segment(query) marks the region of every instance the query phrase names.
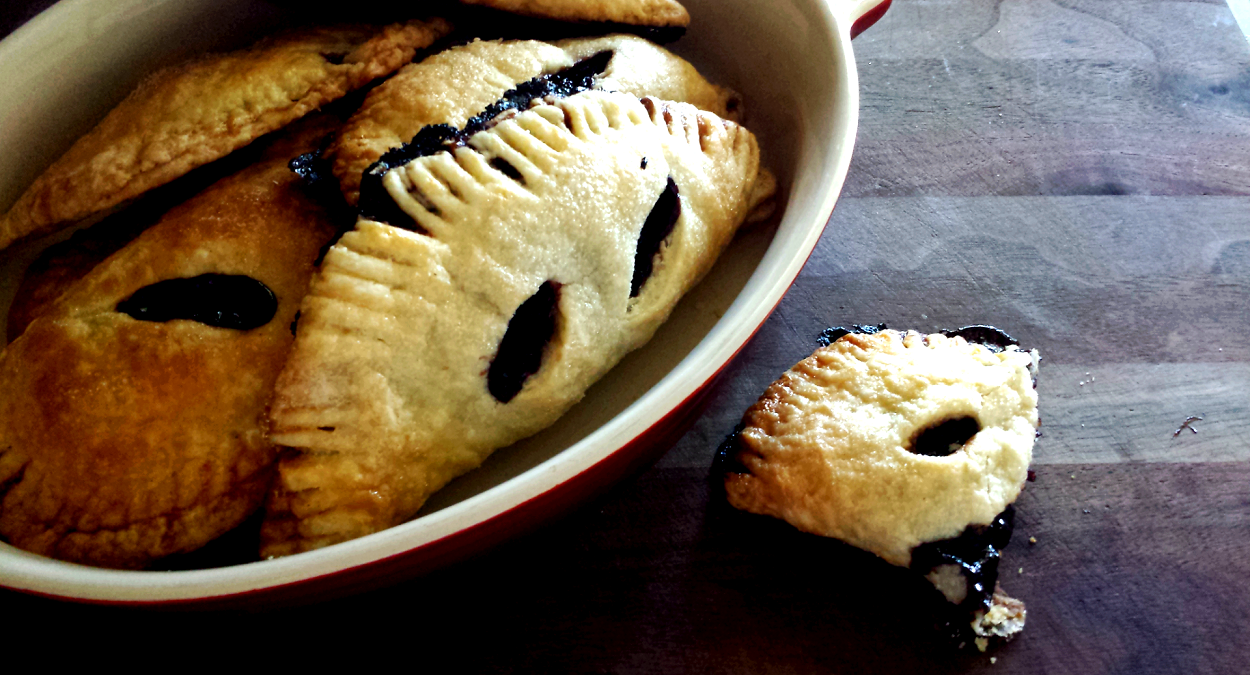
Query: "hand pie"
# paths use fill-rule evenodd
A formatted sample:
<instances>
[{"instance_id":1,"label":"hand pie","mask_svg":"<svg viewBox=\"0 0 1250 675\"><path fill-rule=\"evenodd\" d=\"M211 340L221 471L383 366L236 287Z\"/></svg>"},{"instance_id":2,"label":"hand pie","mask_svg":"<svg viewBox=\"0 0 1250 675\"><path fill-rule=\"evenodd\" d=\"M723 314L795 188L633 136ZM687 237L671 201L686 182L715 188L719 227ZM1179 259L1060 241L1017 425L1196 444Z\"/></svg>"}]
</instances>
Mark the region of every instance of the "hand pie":
<instances>
[{"instance_id":1,"label":"hand pie","mask_svg":"<svg viewBox=\"0 0 1250 675\"><path fill-rule=\"evenodd\" d=\"M449 138L441 149L389 170L381 182L405 218L393 224L363 219L330 250L302 306L296 346L278 382L272 413L274 442L297 450L283 458L262 531L262 556L289 555L375 532L410 519L433 491L481 463L490 452L549 426L626 353L646 342L679 300L708 270L751 209L759 172L757 143L745 128L688 105L591 90L519 111L508 111L471 136Z\"/></svg>"},{"instance_id":2,"label":"hand pie","mask_svg":"<svg viewBox=\"0 0 1250 675\"><path fill-rule=\"evenodd\" d=\"M249 49L209 56L154 73L38 178L0 220L0 249L27 235L44 233L122 203L251 142L409 62L418 48L424 48L451 29L444 21L436 20L383 27L355 26L307 29L263 40Z\"/></svg>"},{"instance_id":3,"label":"hand pie","mask_svg":"<svg viewBox=\"0 0 1250 675\"><path fill-rule=\"evenodd\" d=\"M444 51L408 66L371 92L358 112L351 118L328 152L348 203L357 204L363 172L390 150L402 146L428 125L445 124L460 128L520 84L567 69L600 53L609 52L610 58L592 73L594 88L689 103L725 119L738 120L739 99L733 91L708 83L688 62L641 38L621 34L600 38L567 40L552 44L534 41L478 41Z\"/></svg>"},{"instance_id":4,"label":"hand pie","mask_svg":"<svg viewBox=\"0 0 1250 675\"><path fill-rule=\"evenodd\" d=\"M291 324L321 248L335 232L321 207L304 195L286 162L316 147L340 120L315 115L292 127L293 139L276 141L259 164L223 179L176 209L77 282L40 314L0 357L0 534L15 546L58 559L112 567L137 568L170 554L192 550L234 527L261 505L271 480L276 451L266 438L265 411L292 339Z\"/></svg>"},{"instance_id":5,"label":"hand pie","mask_svg":"<svg viewBox=\"0 0 1250 675\"><path fill-rule=\"evenodd\" d=\"M998 555L1012 534L1011 506L1025 483L1038 421L1034 376L1037 353L1021 351L1007 335L989 327L972 327L944 334L925 334L870 328L841 335L781 376L745 414L741 430L722 448L725 488L730 504L745 511L778 517L806 532L836 538L926 575L950 602L970 610L976 637L1007 636L1023 628L1024 606L996 590Z\"/></svg>"},{"instance_id":6,"label":"hand pie","mask_svg":"<svg viewBox=\"0 0 1250 675\"><path fill-rule=\"evenodd\" d=\"M691 19L685 8L675 0L461 0L469 4L481 5L508 12L567 21L605 22L658 27L686 27Z\"/></svg>"}]
</instances>

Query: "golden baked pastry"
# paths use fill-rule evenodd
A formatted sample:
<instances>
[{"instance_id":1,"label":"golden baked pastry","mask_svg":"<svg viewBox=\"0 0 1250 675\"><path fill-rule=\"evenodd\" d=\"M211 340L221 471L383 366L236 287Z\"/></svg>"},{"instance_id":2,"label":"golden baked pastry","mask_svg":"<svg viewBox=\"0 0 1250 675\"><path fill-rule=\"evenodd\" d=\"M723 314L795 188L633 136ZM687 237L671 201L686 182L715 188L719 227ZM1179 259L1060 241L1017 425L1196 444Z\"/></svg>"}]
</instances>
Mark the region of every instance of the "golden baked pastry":
<instances>
[{"instance_id":1,"label":"golden baked pastry","mask_svg":"<svg viewBox=\"0 0 1250 675\"><path fill-rule=\"evenodd\" d=\"M692 65L660 47L635 36L615 35L599 38L566 40L551 44L535 41L477 41L441 52L405 68L367 95L365 102L328 151L335 175L340 180L345 198L353 205L358 201L362 173L390 150L404 145L427 125L446 124L459 128L522 83L569 68L600 53L609 51L611 58L592 75L594 88L685 102L723 118L738 121L740 100L734 92L707 82Z\"/></svg>"},{"instance_id":2,"label":"golden baked pastry","mask_svg":"<svg viewBox=\"0 0 1250 675\"><path fill-rule=\"evenodd\" d=\"M686 9L675 0L460 0L468 4L481 5L504 11L532 16L568 21L608 22L657 27L686 27L691 19Z\"/></svg>"},{"instance_id":3,"label":"golden baked pastry","mask_svg":"<svg viewBox=\"0 0 1250 675\"><path fill-rule=\"evenodd\" d=\"M37 317L0 359L0 536L18 547L62 560L133 569L170 554L192 550L234 527L261 505L271 480L276 451L266 437L265 414L274 383L293 338L290 327L321 248L335 232L321 206L307 198L286 164L292 157L317 147L340 120L314 115L292 128L293 137L274 143L260 163L220 181L179 207L77 282Z\"/></svg>"},{"instance_id":4,"label":"golden baked pastry","mask_svg":"<svg viewBox=\"0 0 1250 675\"><path fill-rule=\"evenodd\" d=\"M592 90L520 111L508 111L478 132L386 172L382 185L405 219L389 224L363 219L330 250L304 301L296 345L278 383L272 413L274 442L297 449L282 460L262 531L262 557L296 553L375 532L410 519L430 495L453 478L479 465L490 452L549 426L626 353L646 342L685 292L705 274L751 209L759 170L757 143L745 128L684 104Z\"/></svg>"},{"instance_id":5,"label":"golden baked pastry","mask_svg":"<svg viewBox=\"0 0 1250 675\"><path fill-rule=\"evenodd\" d=\"M61 226L120 204L251 142L409 62L417 49L427 46L451 28L441 20L380 27L352 26L306 29L262 40L249 49L203 57L153 74L35 180L0 221L0 249L28 235L47 233Z\"/></svg>"},{"instance_id":6,"label":"golden baked pastry","mask_svg":"<svg viewBox=\"0 0 1250 675\"><path fill-rule=\"evenodd\" d=\"M1024 605L996 590L998 555L1011 536L1014 502L1026 480L1038 421L1034 375L1038 353L1022 351L1000 330L979 327L929 334L862 328L835 339L783 374L745 414L741 429L722 449L728 503L742 510L781 518L805 532L834 537L925 575L950 602L971 610L975 637L1007 636L1023 628Z\"/></svg>"}]
</instances>

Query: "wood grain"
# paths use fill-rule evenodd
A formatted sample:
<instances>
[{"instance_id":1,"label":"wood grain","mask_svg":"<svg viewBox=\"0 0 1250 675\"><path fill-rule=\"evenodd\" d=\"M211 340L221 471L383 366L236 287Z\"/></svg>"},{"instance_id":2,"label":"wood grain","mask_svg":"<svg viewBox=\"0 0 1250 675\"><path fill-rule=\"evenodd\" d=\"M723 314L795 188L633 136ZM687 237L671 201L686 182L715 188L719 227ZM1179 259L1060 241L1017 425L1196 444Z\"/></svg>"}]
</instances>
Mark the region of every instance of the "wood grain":
<instances>
[{"instance_id":1,"label":"wood grain","mask_svg":"<svg viewBox=\"0 0 1250 675\"><path fill-rule=\"evenodd\" d=\"M1250 636L1250 559L1245 556L1244 534L1250 526L1249 467L1240 462L1210 473L1203 465L1138 464L1042 467L1019 501L1017 534L1004 554L1003 586L1029 604L1029 626L1020 638L989 656L955 652L933 630L942 603L920 578L835 541L804 535L778 521L724 510L709 490L706 469L654 469L554 527L457 567L387 590L304 608L269 612L182 615L71 606L56 615L60 629L90 636L105 621L122 621L129 631L159 639L229 626L240 639L336 627L335 641L405 645L428 667L452 667L457 672L700 673L809 672L1124 674L1242 672L1242 646ZM5 609L27 617L51 616L45 601L12 596Z\"/></svg>"},{"instance_id":2,"label":"wood grain","mask_svg":"<svg viewBox=\"0 0 1250 675\"><path fill-rule=\"evenodd\" d=\"M853 171L843 193L848 196L1111 195L1250 194L1250 67L1244 38L1224 3L1148 2L1051 2L1047 0L1004 0L1000 2L898 2L889 10L888 18L855 42L861 73L861 132Z\"/></svg>"}]
</instances>

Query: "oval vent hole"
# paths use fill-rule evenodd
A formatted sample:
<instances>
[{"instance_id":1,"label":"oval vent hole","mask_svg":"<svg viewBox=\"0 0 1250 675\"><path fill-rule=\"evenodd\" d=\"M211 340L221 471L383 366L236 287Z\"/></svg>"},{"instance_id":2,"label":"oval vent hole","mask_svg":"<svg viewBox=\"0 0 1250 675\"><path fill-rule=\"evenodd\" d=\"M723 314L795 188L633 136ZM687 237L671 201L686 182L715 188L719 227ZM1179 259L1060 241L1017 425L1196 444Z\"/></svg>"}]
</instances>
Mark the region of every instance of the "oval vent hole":
<instances>
[{"instance_id":1,"label":"oval vent hole","mask_svg":"<svg viewBox=\"0 0 1250 675\"><path fill-rule=\"evenodd\" d=\"M117 305L117 311L142 321L163 322L174 320L189 320L220 328L247 330L265 325L275 316L278 306L276 295L263 283L250 277L241 275L206 274L195 277L168 279L143 287Z\"/></svg>"},{"instance_id":2,"label":"oval vent hole","mask_svg":"<svg viewBox=\"0 0 1250 675\"><path fill-rule=\"evenodd\" d=\"M670 234L681 213L681 204L677 186L670 176L665 189L660 195L643 225L636 247L630 297L637 297L652 273L655 259L663 242Z\"/></svg>"},{"instance_id":3,"label":"oval vent hole","mask_svg":"<svg viewBox=\"0 0 1250 675\"><path fill-rule=\"evenodd\" d=\"M556 327L559 284L548 280L519 307L509 321L507 329L487 373L488 388L493 397L501 403L507 403L518 393L528 378L539 370L547 343L551 340Z\"/></svg>"},{"instance_id":4,"label":"oval vent hole","mask_svg":"<svg viewBox=\"0 0 1250 675\"><path fill-rule=\"evenodd\" d=\"M918 433L911 444L909 451L921 455L938 457L947 456L959 451L981 428L976 418L966 416L944 421L938 424L927 427Z\"/></svg>"}]
</instances>

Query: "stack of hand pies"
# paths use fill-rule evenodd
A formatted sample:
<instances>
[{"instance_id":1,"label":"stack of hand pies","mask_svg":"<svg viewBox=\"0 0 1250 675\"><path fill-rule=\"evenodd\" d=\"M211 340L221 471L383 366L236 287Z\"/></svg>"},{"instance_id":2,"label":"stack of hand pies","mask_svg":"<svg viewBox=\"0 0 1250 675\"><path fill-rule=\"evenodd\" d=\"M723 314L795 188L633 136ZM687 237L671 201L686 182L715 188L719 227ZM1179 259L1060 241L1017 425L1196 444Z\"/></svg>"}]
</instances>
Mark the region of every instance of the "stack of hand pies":
<instances>
[{"instance_id":1,"label":"stack of hand pies","mask_svg":"<svg viewBox=\"0 0 1250 675\"><path fill-rule=\"evenodd\" d=\"M323 26L284 31L241 51L210 55L153 74L41 175L0 220L0 246L99 220L44 254L30 269L10 310L7 345L0 365L0 537L14 546L62 560L118 568L143 568L201 547L262 511L258 557L293 554L376 532L410 519L431 494L499 449L551 424L626 353L644 344L745 223L766 216L774 186L734 93L705 81L693 66L634 33L671 36L690 20L674 0L554 1L474 0L474 4L556 20L591 38L478 40L473 25L434 17L383 26ZM197 175L201 186L171 206L151 207L152 193L172 194Z\"/></svg>"}]
</instances>

